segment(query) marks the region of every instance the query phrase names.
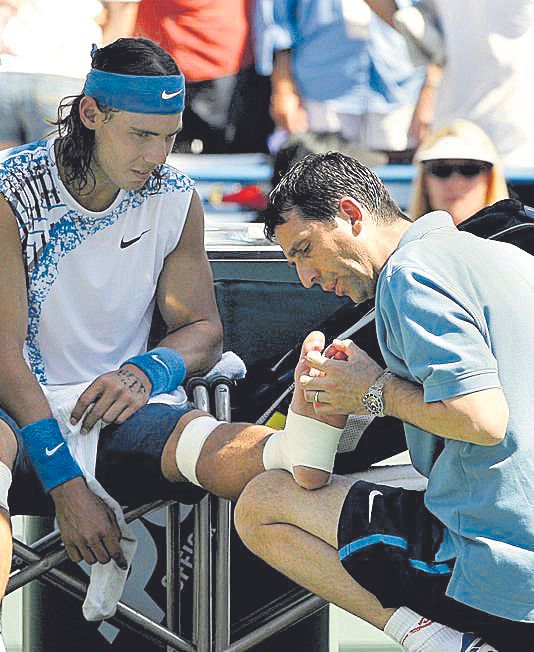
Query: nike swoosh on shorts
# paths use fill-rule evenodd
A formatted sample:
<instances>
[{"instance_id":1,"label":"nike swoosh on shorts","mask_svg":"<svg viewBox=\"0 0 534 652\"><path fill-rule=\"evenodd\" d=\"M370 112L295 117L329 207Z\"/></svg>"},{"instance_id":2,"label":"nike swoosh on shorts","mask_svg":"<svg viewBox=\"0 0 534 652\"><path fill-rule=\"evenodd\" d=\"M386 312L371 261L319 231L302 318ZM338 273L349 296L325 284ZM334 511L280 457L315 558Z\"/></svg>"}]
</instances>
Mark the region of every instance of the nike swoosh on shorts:
<instances>
[{"instance_id":1,"label":"nike swoosh on shorts","mask_svg":"<svg viewBox=\"0 0 534 652\"><path fill-rule=\"evenodd\" d=\"M377 490L372 490L369 495L369 514L368 519L370 524L371 520L373 503L375 498L377 495L383 496L382 492L381 492Z\"/></svg>"}]
</instances>

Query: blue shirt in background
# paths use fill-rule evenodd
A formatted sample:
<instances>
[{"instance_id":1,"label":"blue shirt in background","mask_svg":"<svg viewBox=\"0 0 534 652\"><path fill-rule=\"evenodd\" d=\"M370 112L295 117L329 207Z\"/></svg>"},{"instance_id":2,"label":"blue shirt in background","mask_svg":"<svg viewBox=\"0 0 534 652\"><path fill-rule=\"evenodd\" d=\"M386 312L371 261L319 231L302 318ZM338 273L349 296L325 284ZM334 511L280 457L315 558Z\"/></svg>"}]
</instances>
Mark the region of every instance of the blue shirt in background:
<instances>
[{"instance_id":1,"label":"blue shirt in background","mask_svg":"<svg viewBox=\"0 0 534 652\"><path fill-rule=\"evenodd\" d=\"M292 74L302 98L330 103L332 109L338 112L358 115L370 112L384 113L408 103L415 104L425 71L415 69L411 63L403 37L364 6L362 10L369 12L367 23L355 26L347 12L352 6L356 7L359 0L256 0L254 31L257 69L260 74L271 75L274 53L279 50L292 49Z\"/></svg>"},{"instance_id":2,"label":"blue shirt in background","mask_svg":"<svg viewBox=\"0 0 534 652\"><path fill-rule=\"evenodd\" d=\"M420 218L409 227L379 276L376 294L378 340L387 365L396 375L422 386L425 402L434 402L490 388L502 387L511 412L505 440L495 446L484 446L438 437L409 424L404 425L413 466L429 478L425 505L446 526L444 540L435 560L457 559L447 595L488 613L519 621L534 621L534 258L513 245L486 240L457 230L447 212L434 212Z\"/></svg>"}]
</instances>

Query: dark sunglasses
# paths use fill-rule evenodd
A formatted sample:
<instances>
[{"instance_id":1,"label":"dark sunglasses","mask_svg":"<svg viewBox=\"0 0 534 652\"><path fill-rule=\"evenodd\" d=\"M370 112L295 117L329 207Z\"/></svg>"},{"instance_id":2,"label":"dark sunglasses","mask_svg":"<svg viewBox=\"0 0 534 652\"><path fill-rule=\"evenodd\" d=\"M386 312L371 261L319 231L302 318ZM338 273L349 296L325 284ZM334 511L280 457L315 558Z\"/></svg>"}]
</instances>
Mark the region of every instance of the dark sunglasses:
<instances>
[{"instance_id":1,"label":"dark sunglasses","mask_svg":"<svg viewBox=\"0 0 534 652\"><path fill-rule=\"evenodd\" d=\"M488 162L477 162L453 164L437 162L435 161L423 162L423 167L425 172L433 176L443 179L448 178L455 172L466 178L473 178L479 175L484 171L490 170L492 168L492 164Z\"/></svg>"}]
</instances>

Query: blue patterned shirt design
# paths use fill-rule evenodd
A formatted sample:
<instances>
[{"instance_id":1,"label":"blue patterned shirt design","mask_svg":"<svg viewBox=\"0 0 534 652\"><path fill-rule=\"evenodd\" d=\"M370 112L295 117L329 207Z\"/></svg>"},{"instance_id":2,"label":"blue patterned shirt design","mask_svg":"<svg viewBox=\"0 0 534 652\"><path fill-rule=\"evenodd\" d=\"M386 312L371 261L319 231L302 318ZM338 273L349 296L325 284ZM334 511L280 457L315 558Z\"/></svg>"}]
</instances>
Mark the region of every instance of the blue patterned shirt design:
<instances>
[{"instance_id":1,"label":"blue patterned shirt design","mask_svg":"<svg viewBox=\"0 0 534 652\"><path fill-rule=\"evenodd\" d=\"M5 159L0 161L0 191L11 206L18 223L27 277L28 301L28 327L26 339L26 351L32 371L40 383L47 384L46 373L38 343L38 338L42 309L49 292L57 278L60 261L86 240L102 230L112 226L129 208L134 208L156 196L163 193L188 191L194 184L191 179L165 164L161 168L161 183L152 175L141 189L128 191L120 203L107 214L92 220L63 203L51 172L52 163L48 150L50 146L49 141L44 140L4 151ZM55 222L50 222L50 210L65 208L63 216Z\"/></svg>"}]
</instances>

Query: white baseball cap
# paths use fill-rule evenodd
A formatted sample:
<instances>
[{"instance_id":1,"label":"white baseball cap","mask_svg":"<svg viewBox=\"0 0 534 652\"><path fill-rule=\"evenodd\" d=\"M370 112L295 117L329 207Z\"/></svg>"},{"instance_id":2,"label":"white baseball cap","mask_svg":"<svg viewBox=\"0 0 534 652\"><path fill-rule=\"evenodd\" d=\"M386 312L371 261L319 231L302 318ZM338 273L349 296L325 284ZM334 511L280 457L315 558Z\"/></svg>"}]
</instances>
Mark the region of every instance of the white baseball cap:
<instances>
[{"instance_id":1,"label":"white baseball cap","mask_svg":"<svg viewBox=\"0 0 534 652\"><path fill-rule=\"evenodd\" d=\"M441 159L452 159L473 160L487 162L493 164L497 163L496 154L489 145L484 134L484 138L472 138L475 134L467 134L461 137L455 135L449 134L440 139L427 148L419 148L414 155L414 162L422 162Z\"/></svg>"}]
</instances>

